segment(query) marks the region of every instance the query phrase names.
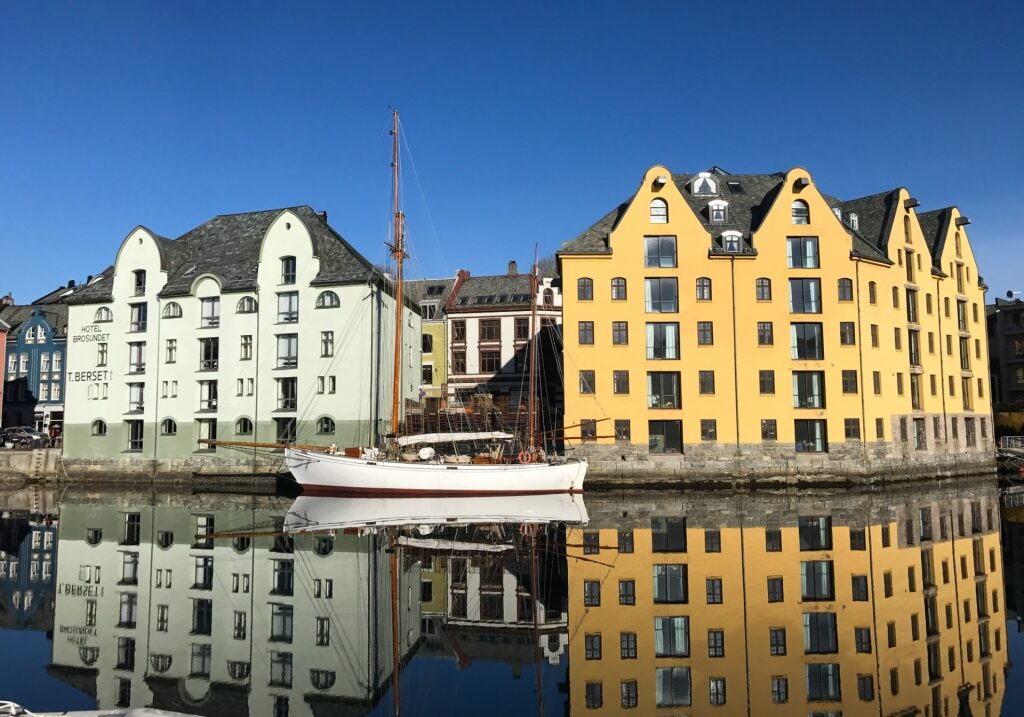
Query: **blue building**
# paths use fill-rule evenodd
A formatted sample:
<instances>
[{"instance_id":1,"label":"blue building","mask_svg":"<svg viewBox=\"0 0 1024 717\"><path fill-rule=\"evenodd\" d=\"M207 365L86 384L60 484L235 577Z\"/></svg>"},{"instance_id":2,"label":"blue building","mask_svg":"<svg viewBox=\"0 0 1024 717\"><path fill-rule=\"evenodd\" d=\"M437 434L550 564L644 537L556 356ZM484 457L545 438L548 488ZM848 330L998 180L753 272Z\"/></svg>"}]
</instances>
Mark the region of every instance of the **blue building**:
<instances>
[{"instance_id":1,"label":"blue building","mask_svg":"<svg viewBox=\"0 0 1024 717\"><path fill-rule=\"evenodd\" d=\"M0 521L0 627L52 631L54 603L57 549L57 520L49 515L30 514L24 511L4 511Z\"/></svg>"}]
</instances>

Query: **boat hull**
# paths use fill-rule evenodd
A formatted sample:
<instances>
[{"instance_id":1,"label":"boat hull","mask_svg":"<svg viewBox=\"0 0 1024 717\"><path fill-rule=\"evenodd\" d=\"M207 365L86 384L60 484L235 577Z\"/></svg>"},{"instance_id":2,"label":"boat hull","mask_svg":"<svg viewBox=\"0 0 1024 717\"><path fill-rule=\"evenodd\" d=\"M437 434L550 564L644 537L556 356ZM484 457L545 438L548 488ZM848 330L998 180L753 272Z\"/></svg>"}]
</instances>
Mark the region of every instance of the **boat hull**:
<instances>
[{"instance_id":1,"label":"boat hull","mask_svg":"<svg viewBox=\"0 0 1024 717\"><path fill-rule=\"evenodd\" d=\"M549 464L483 464L403 463L367 460L289 448L285 450L285 462L296 482L301 485L304 494L323 495L481 496L488 495L523 495L553 493L581 493L587 466L586 460Z\"/></svg>"}]
</instances>

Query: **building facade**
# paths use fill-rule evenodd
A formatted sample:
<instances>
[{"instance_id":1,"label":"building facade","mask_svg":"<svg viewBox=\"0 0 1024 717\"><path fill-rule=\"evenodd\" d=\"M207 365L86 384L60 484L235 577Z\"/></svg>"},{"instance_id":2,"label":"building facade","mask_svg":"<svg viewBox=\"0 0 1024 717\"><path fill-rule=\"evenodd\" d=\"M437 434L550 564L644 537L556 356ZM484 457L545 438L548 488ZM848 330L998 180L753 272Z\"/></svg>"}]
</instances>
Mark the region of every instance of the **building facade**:
<instances>
[{"instance_id":1,"label":"building facade","mask_svg":"<svg viewBox=\"0 0 1024 717\"><path fill-rule=\"evenodd\" d=\"M526 410L528 392L529 348L532 338L537 337L537 391L541 398L540 415L544 424L552 426L550 418L560 411L561 378L551 358L560 347L561 313L562 298L558 279L540 276L535 294L530 276L518 273L516 262L510 262L506 275L472 277L468 271L462 270L446 306L446 316L450 355L448 383L448 405L457 408L473 407L474 396L489 394L494 409L514 415ZM536 303L536 324L530 325Z\"/></svg>"},{"instance_id":2,"label":"building facade","mask_svg":"<svg viewBox=\"0 0 1024 717\"><path fill-rule=\"evenodd\" d=\"M0 627L49 631L53 628L57 522L55 516L22 510L5 509L0 520Z\"/></svg>"},{"instance_id":3,"label":"building facade","mask_svg":"<svg viewBox=\"0 0 1024 717\"><path fill-rule=\"evenodd\" d=\"M410 281L406 283L406 290L411 298L419 307L422 321L421 363L421 378L419 399L423 410L428 413L434 413L447 405L448 355L448 338L445 306L456 282L452 279Z\"/></svg>"},{"instance_id":4,"label":"building facade","mask_svg":"<svg viewBox=\"0 0 1024 717\"><path fill-rule=\"evenodd\" d=\"M62 506L57 568L57 596L51 672L96 697L96 709L144 705L179 712L210 714L315 716L336 713L341 706L368 714L384 693L393 673L389 560L386 541L374 535L283 536L280 531L288 504L217 497L182 503L164 498L154 506L146 495L130 494L120 498L121 506L78 503L71 497ZM399 574L399 649L405 658L419 642L419 606L406 586L418 585L418 563ZM276 534L267 536L264 524L272 525ZM214 538L217 531L232 535Z\"/></svg>"},{"instance_id":5,"label":"building facade","mask_svg":"<svg viewBox=\"0 0 1024 717\"><path fill-rule=\"evenodd\" d=\"M1019 299L1003 299L998 297L986 309L989 344L989 364L991 377L993 400L999 412L1018 413L1024 411L1024 303Z\"/></svg>"},{"instance_id":6,"label":"building facade","mask_svg":"<svg viewBox=\"0 0 1024 717\"><path fill-rule=\"evenodd\" d=\"M918 202L904 188L845 202L823 194L803 168L770 175L732 175L718 168L693 175L673 174L663 166L649 168L635 194L558 252L564 287L566 402L564 423L593 459L593 472L672 470L682 475L856 473L915 465L990 464L992 446L991 401L984 361L988 353L983 315L985 290L966 233L967 220L954 208L918 214Z\"/></svg>"},{"instance_id":7,"label":"building facade","mask_svg":"<svg viewBox=\"0 0 1024 717\"><path fill-rule=\"evenodd\" d=\"M219 216L172 241L139 226L123 241L110 274L72 297L69 315L70 346L65 457L95 466L134 470L155 460L160 470L190 471L195 463L228 465L257 463L259 456L197 443L205 439L349 446L370 445L390 423L394 321L393 285L326 223L326 216L305 207ZM419 390L420 315L411 303L404 307L402 397L415 400Z\"/></svg>"},{"instance_id":8,"label":"building facade","mask_svg":"<svg viewBox=\"0 0 1024 717\"><path fill-rule=\"evenodd\" d=\"M641 494L617 494L614 500L588 500L591 525L569 530L570 715L621 714L623 708L636 708L639 713L748 715L753 704L757 715L828 714L851 716L914 714L1000 714L1008 662L998 488L990 478L879 495L848 493L812 498L662 492L656 500Z\"/></svg>"},{"instance_id":9,"label":"building facade","mask_svg":"<svg viewBox=\"0 0 1024 717\"><path fill-rule=\"evenodd\" d=\"M10 326L6 339L5 388L3 394L3 427L26 426L48 433L53 425L55 432L60 433L64 418L65 363L67 348L67 320L68 308L60 297L50 301L45 298L29 306L10 305L0 310L0 319ZM70 295L75 290L73 286L61 291Z\"/></svg>"}]
</instances>

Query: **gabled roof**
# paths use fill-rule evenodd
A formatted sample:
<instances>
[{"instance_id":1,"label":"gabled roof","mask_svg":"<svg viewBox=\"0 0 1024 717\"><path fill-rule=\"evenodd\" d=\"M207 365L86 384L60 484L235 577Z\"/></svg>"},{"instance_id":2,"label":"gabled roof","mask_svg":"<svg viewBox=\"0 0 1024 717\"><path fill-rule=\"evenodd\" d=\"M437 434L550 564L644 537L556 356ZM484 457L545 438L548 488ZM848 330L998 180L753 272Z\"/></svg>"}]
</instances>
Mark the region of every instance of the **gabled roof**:
<instances>
[{"instance_id":1,"label":"gabled roof","mask_svg":"<svg viewBox=\"0 0 1024 717\"><path fill-rule=\"evenodd\" d=\"M219 215L173 240L154 235L163 268L168 274L168 279L159 295L165 297L189 295L196 276L211 275L220 281L222 293L242 292L255 289L262 240L273 222L284 212L290 211L298 217L310 234L313 252L320 260L320 270L311 283L315 285L330 285L371 281L377 273L372 264L363 257L327 223L326 218L307 205L237 214ZM89 303L106 302L112 299L112 270L102 280L82 291L71 303Z\"/></svg>"},{"instance_id":2,"label":"gabled roof","mask_svg":"<svg viewBox=\"0 0 1024 717\"><path fill-rule=\"evenodd\" d=\"M927 212L918 213L917 217L924 236L925 241L929 248L933 259L933 266L941 270L940 263L945 241L952 219L952 206Z\"/></svg>"},{"instance_id":3,"label":"gabled roof","mask_svg":"<svg viewBox=\"0 0 1024 717\"><path fill-rule=\"evenodd\" d=\"M443 279L429 279L406 281L404 290L407 297L413 302L418 305L423 302L436 302L439 306L443 306L455 283L455 278L445 278Z\"/></svg>"},{"instance_id":4,"label":"gabled roof","mask_svg":"<svg viewBox=\"0 0 1024 717\"><path fill-rule=\"evenodd\" d=\"M844 222L849 222L849 213L856 213L858 218L858 233L884 257L888 257L887 244L892 228L898 206L899 189L893 189L887 191L851 200L843 201L839 205L844 215Z\"/></svg>"},{"instance_id":5,"label":"gabled roof","mask_svg":"<svg viewBox=\"0 0 1024 717\"><path fill-rule=\"evenodd\" d=\"M0 320L9 325L8 340L15 340L21 328L32 316L35 311L47 322L53 331L55 337L62 337L66 335L68 310L67 305L60 304L8 306L0 310Z\"/></svg>"},{"instance_id":6,"label":"gabled roof","mask_svg":"<svg viewBox=\"0 0 1024 717\"><path fill-rule=\"evenodd\" d=\"M558 252L560 254L580 254L611 253L608 244L608 238L611 232L616 226L631 202L627 201L620 204L613 210L601 218L574 239L563 243Z\"/></svg>"}]
</instances>

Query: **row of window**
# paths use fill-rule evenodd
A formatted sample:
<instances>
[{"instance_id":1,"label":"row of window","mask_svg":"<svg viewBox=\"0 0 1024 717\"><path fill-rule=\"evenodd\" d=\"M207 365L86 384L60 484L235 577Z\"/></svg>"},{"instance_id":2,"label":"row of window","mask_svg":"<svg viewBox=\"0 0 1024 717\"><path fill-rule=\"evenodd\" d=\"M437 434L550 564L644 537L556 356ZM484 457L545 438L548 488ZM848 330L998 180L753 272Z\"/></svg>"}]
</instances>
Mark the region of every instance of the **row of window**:
<instances>
[{"instance_id":1,"label":"row of window","mask_svg":"<svg viewBox=\"0 0 1024 717\"><path fill-rule=\"evenodd\" d=\"M278 300L277 322L282 323L290 323L298 321L298 292L283 292L277 294ZM220 297L201 298L201 327L216 327L220 325ZM131 332L146 332L148 321L148 303L133 303L129 304ZM316 309L336 308L340 307L340 299L335 292L327 290L320 293L317 297L315 305ZM251 297L244 297L236 304L236 314L256 313L258 306L256 300ZM179 303L171 301L164 305L162 317L166 319L174 319L183 317L183 310ZM94 316L94 323L109 322L113 320L113 311L107 307L99 307Z\"/></svg>"},{"instance_id":2,"label":"row of window","mask_svg":"<svg viewBox=\"0 0 1024 717\"><path fill-rule=\"evenodd\" d=\"M132 452L139 452L143 450L145 437L144 421L140 420L124 420L127 443L125 450ZM297 420L293 417L273 417L275 442L280 443L294 443L297 433ZM217 440L218 435L218 419L196 419L195 424L199 441L205 442ZM323 416L316 421L317 433L323 435L333 435L337 429L333 417ZM253 431L252 420L243 416L235 422L236 435L251 435ZM97 419L91 423L91 435L95 437L105 437L108 433L108 426L105 420ZM172 431L176 433L164 433L161 435L176 435L177 423L170 419L165 419L161 424L161 431ZM215 451L216 447L206 443L202 450Z\"/></svg>"},{"instance_id":3,"label":"row of window","mask_svg":"<svg viewBox=\"0 0 1024 717\"><path fill-rule=\"evenodd\" d=\"M477 341L482 342L498 342L502 341L501 319L477 319ZM516 341L524 341L530 339L530 317L514 317L514 331L513 336ZM453 344L462 344L466 342L466 320L460 319L451 321L452 333L451 340ZM432 340L428 350L426 341L428 335L424 335L424 352L430 352L432 348ZM554 324L550 319L544 319L543 324L546 329Z\"/></svg>"},{"instance_id":4,"label":"row of window","mask_svg":"<svg viewBox=\"0 0 1024 717\"><path fill-rule=\"evenodd\" d=\"M649 207L649 216L651 224L663 224L669 222L669 209L667 200L657 197L651 200ZM714 224L726 222L728 217L728 201L721 199L716 199L708 202L708 211L707 220ZM805 201L798 199L791 202L791 215L792 223L802 225L809 224L810 220L809 205ZM692 191L695 196L712 196L716 194L714 181L709 177L701 177L699 184L695 184ZM851 214L852 221L856 222L857 214Z\"/></svg>"},{"instance_id":5,"label":"row of window","mask_svg":"<svg viewBox=\"0 0 1024 717\"><path fill-rule=\"evenodd\" d=\"M45 378L47 374L52 373L59 374L62 370L63 352L39 353L39 374ZM17 375L26 375L29 371L30 353L12 353L8 355L7 369L9 381Z\"/></svg>"}]
</instances>

